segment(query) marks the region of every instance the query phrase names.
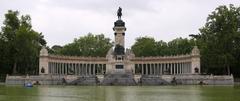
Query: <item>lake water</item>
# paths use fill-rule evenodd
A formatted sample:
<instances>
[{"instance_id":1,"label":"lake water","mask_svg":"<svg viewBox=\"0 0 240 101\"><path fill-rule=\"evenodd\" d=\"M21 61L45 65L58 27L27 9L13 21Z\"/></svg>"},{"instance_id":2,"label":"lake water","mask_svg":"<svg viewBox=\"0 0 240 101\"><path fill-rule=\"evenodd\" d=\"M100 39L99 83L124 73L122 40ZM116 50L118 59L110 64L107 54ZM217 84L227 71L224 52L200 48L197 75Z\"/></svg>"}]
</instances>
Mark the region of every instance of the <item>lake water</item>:
<instances>
[{"instance_id":1,"label":"lake water","mask_svg":"<svg viewBox=\"0 0 240 101\"><path fill-rule=\"evenodd\" d=\"M8 86L0 85L0 101L240 101L240 86L183 86L36 86L32 88L27 88L20 86Z\"/></svg>"}]
</instances>

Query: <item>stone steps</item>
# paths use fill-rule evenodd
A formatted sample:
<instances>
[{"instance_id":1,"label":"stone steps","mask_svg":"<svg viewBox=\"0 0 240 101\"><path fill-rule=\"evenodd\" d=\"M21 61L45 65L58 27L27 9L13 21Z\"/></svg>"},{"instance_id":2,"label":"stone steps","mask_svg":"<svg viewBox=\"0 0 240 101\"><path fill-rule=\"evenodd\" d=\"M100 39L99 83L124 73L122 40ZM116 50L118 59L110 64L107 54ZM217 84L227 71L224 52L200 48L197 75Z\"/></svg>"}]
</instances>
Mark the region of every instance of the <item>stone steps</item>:
<instances>
[{"instance_id":1,"label":"stone steps","mask_svg":"<svg viewBox=\"0 0 240 101\"><path fill-rule=\"evenodd\" d=\"M102 81L101 85L136 85L136 83L134 79L132 74L107 74L104 78L103 83Z\"/></svg>"}]
</instances>

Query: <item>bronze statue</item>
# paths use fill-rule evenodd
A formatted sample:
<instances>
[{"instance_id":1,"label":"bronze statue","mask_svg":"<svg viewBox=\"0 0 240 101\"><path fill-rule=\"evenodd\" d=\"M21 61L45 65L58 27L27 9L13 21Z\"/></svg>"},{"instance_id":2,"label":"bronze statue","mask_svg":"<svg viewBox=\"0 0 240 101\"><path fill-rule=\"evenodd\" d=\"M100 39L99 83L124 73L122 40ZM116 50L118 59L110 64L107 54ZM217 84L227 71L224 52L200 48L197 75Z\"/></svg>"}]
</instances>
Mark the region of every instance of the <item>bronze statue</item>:
<instances>
[{"instance_id":1,"label":"bronze statue","mask_svg":"<svg viewBox=\"0 0 240 101\"><path fill-rule=\"evenodd\" d=\"M121 20L122 13L122 9L123 8L119 7L117 14L119 20Z\"/></svg>"}]
</instances>

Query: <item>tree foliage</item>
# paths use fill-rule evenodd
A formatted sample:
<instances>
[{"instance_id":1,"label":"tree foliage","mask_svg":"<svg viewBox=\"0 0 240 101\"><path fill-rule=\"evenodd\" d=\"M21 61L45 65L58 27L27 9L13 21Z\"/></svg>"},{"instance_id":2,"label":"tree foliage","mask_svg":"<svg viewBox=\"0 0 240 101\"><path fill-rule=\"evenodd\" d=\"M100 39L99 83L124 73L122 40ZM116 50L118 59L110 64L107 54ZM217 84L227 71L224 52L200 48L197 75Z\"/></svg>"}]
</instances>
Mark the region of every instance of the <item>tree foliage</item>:
<instances>
[{"instance_id":1,"label":"tree foliage","mask_svg":"<svg viewBox=\"0 0 240 101\"><path fill-rule=\"evenodd\" d=\"M78 38L80 39L75 39L74 42L73 42L62 47L57 46L53 47L52 46L52 50L54 50L53 54L67 55L72 56L94 56L105 57L109 49L113 46L109 38L104 38L106 37L102 34L98 35L94 35L90 33L88 35Z\"/></svg>"},{"instance_id":2,"label":"tree foliage","mask_svg":"<svg viewBox=\"0 0 240 101\"><path fill-rule=\"evenodd\" d=\"M2 73L22 73L20 74L32 73L32 74L37 72L39 52L41 46L46 44L46 42L43 38L42 34L37 32L32 29L31 20L30 16L28 15L23 15L19 17L19 12L10 10L5 15L5 19L2 27L2 31L0 33L0 43L1 47L0 48L1 52L0 55L0 59L1 63L0 64L1 69L0 67Z\"/></svg>"},{"instance_id":3,"label":"tree foliage","mask_svg":"<svg viewBox=\"0 0 240 101\"><path fill-rule=\"evenodd\" d=\"M208 16L207 21L204 27L200 29L200 34L194 37L197 39L197 40L201 50L202 56L202 67L204 68L205 72L209 72L217 74L229 74L230 72L230 68L234 67L238 65L239 65L240 55L240 32L238 32L238 28L240 24L240 8L238 7L234 7L234 5L230 5L228 6L220 6L218 7Z\"/></svg>"},{"instance_id":4,"label":"tree foliage","mask_svg":"<svg viewBox=\"0 0 240 101\"><path fill-rule=\"evenodd\" d=\"M191 51L194 45L194 40L190 40L186 38L185 39L179 38L173 40L169 42L168 43L161 40L159 41L155 41L154 38L148 37L141 37L137 38L135 43L134 44L131 48L133 52L134 52L136 56L161 56L172 55L189 54Z\"/></svg>"}]
</instances>

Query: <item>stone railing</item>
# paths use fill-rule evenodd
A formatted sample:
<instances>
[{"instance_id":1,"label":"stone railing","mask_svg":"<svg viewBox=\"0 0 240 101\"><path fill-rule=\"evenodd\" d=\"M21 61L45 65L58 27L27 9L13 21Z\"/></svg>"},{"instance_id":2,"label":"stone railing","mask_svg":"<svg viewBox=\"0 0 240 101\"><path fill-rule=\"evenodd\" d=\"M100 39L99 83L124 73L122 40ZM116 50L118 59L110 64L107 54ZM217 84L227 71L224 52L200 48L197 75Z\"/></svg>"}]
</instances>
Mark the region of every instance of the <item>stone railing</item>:
<instances>
[{"instance_id":1,"label":"stone railing","mask_svg":"<svg viewBox=\"0 0 240 101\"><path fill-rule=\"evenodd\" d=\"M54 59L69 60L76 60L91 61L107 61L106 57L90 57L76 56L70 56L56 55L49 55L48 58L50 59Z\"/></svg>"},{"instance_id":2,"label":"stone railing","mask_svg":"<svg viewBox=\"0 0 240 101\"><path fill-rule=\"evenodd\" d=\"M188 54L184 55L180 55L172 56L157 56L143 57L135 57L129 60L136 61L146 61L150 60L148 61L161 60L172 60L187 59L191 59L192 55Z\"/></svg>"}]
</instances>

